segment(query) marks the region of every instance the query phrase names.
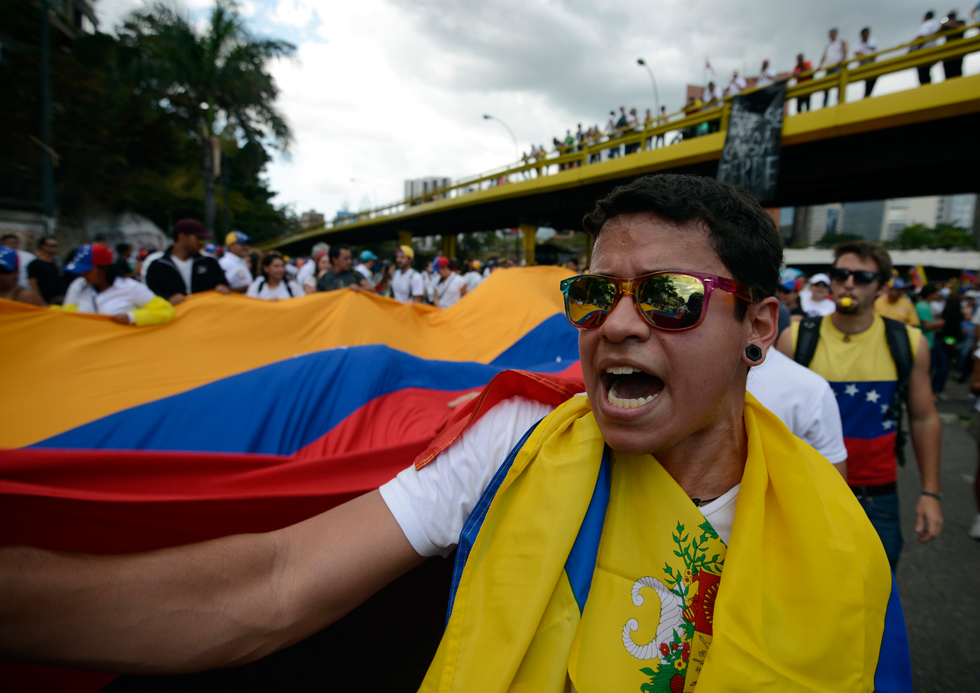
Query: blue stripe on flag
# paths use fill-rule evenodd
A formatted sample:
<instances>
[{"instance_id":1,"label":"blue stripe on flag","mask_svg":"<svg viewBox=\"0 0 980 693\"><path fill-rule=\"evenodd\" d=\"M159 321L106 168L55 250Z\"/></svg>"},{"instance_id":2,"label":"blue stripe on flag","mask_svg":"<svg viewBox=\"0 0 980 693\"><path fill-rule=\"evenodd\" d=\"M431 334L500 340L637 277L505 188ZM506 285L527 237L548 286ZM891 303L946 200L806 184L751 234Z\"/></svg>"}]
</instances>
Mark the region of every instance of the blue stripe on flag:
<instances>
[{"instance_id":1,"label":"blue stripe on flag","mask_svg":"<svg viewBox=\"0 0 980 693\"><path fill-rule=\"evenodd\" d=\"M894 423L888 420L885 413L897 386L895 381L831 382L831 387L836 397L841 417L844 438L872 439L895 432Z\"/></svg>"},{"instance_id":2,"label":"blue stripe on flag","mask_svg":"<svg viewBox=\"0 0 980 693\"><path fill-rule=\"evenodd\" d=\"M610 495L611 477L610 450L607 445L604 451L600 470L595 489L578 534L565 564L566 573L581 614L587 601L595 568L604 521Z\"/></svg>"},{"instance_id":3,"label":"blue stripe on flag","mask_svg":"<svg viewBox=\"0 0 980 693\"><path fill-rule=\"evenodd\" d=\"M876 693L912 693L912 679L909 648L906 627L900 599L893 575L891 590L885 616L885 624L874 681Z\"/></svg>"}]
</instances>

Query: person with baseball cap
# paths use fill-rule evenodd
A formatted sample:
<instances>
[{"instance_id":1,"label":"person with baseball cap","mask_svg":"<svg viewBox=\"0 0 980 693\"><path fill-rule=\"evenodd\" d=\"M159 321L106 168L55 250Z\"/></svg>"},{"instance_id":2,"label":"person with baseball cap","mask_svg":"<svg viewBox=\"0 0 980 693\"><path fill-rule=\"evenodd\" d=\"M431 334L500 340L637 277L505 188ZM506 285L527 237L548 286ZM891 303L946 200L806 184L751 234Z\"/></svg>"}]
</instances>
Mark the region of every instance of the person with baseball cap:
<instances>
[{"instance_id":1,"label":"person with baseball cap","mask_svg":"<svg viewBox=\"0 0 980 693\"><path fill-rule=\"evenodd\" d=\"M0 244L0 299L10 300L43 307L45 303L38 293L32 289L24 287L17 282L20 270L20 258L16 249Z\"/></svg>"},{"instance_id":2,"label":"person with baseball cap","mask_svg":"<svg viewBox=\"0 0 980 693\"><path fill-rule=\"evenodd\" d=\"M822 317L836 312L836 304L833 299L829 298L830 278L826 273L817 273L810 278L808 288L801 290L799 294L801 308L808 317Z\"/></svg>"},{"instance_id":3,"label":"person with baseball cap","mask_svg":"<svg viewBox=\"0 0 980 693\"><path fill-rule=\"evenodd\" d=\"M355 271L362 275L366 279L373 284L375 283L373 279L373 269L379 257L370 250L365 249L359 255L360 263L355 267Z\"/></svg>"},{"instance_id":4,"label":"person with baseball cap","mask_svg":"<svg viewBox=\"0 0 980 693\"><path fill-rule=\"evenodd\" d=\"M187 295L212 290L225 294L229 293L228 281L217 260L200 254L202 241L212 237L201 222L193 219L182 219L174 224L174 244L150 264L146 274L146 285L157 295L167 299L174 306L185 300Z\"/></svg>"},{"instance_id":5,"label":"person with baseball cap","mask_svg":"<svg viewBox=\"0 0 980 693\"><path fill-rule=\"evenodd\" d=\"M467 286L467 292L471 292L481 284L483 280L482 273L482 263L478 260L474 260L468 264L469 270L463 276Z\"/></svg>"},{"instance_id":6,"label":"person with baseball cap","mask_svg":"<svg viewBox=\"0 0 980 693\"><path fill-rule=\"evenodd\" d=\"M874 311L877 315L899 321L914 327L919 327L921 323L914 305L907 295L907 284L901 277L895 277L889 286L887 293L878 297L874 304Z\"/></svg>"},{"instance_id":7,"label":"person with baseball cap","mask_svg":"<svg viewBox=\"0 0 980 693\"><path fill-rule=\"evenodd\" d=\"M446 309L458 302L467 292L466 282L453 268L450 259L445 257L438 257L436 263L439 279L434 286L434 303L438 308Z\"/></svg>"},{"instance_id":8,"label":"person with baseball cap","mask_svg":"<svg viewBox=\"0 0 980 693\"><path fill-rule=\"evenodd\" d=\"M67 290L62 311L109 315L114 322L125 325L145 326L162 324L174 319L174 306L165 299L155 294L147 287L134 279L120 275L117 267L114 263L112 250L104 245L96 243L82 246L73 259L66 267L66 271L78 275Z\"/></svg>"},{"instance_id":9,"label":"person with baseball cap","mask_svg":"<svg viewBox=\"0 0 980 693\"><path fill-rule=\"evenodd\" d=\"M423 276L412 267L415 256L414 249L409 245L400 245L396 251L395 258L396 268L391 280L392 298L402 303L425 303L425 282Z\"/></svg>"},{"instance_id":10,"label":"person with baseball cap","mask_svg":"<svg viewBox=\"0 0 980 693\"><path fill-rule=\"evenodd\" d=\"M253 282L253 277L249 265L251 239L241 231L234 230L227 234L225 240L226 252L218 262L225 275L228 285L232 291L244 293Z\"/></svg>"},{"instance_id":11,"label":"person with baseball cap","mask_svg":"<svg viewBox=\"0 0 980 693\"><path fill-rule=\"evenodd\" d=\"M805 285L805 277L799 269L786 267L780 273L779 280L775 294L779 300L789 311L792 319L800 320L806 315L801 306L799 293Z\"/></svg>"}]
</instances>

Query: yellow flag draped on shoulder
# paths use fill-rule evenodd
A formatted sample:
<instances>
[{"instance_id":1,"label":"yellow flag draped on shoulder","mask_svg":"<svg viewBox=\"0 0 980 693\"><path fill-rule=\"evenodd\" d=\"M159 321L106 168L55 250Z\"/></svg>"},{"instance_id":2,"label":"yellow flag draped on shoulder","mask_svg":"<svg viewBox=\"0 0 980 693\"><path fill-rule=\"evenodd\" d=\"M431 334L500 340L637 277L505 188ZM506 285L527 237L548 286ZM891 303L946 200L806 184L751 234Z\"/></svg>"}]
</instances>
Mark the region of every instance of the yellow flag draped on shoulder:
<instances>
[{"instance_id":1,"label":"yellow flag draped on shoulder","mask_svg":"<svg viewBox=\"0 0 980 693\"><path fill-rule=\"evenodd\" d=\"M902 681L888 681L880 669L907 670L907 640L885 553L864 512L833 467L748 394L743 417L749 445L728 548L653 456L620 455L606 448L586 398L574 396L529 432L509 457L474 510L461 537L446 632L422 686L422 691L597 691L612 690L645 693L693 691L827 691L906 690Z\"/></svg>"}]
</instances>

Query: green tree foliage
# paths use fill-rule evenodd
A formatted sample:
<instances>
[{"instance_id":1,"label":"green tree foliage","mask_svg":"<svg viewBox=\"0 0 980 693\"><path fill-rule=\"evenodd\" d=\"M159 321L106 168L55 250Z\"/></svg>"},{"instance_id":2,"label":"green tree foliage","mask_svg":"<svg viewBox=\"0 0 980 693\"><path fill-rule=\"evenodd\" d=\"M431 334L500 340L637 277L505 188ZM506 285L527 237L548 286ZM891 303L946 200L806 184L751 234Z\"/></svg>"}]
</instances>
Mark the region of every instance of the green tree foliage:
<instances>
[{"instance_id":1,"label":"green tree foliage","mask_svg":"<svg viewBox=\"0 0 980 693\"><path fill-rule=\"evenodd\" d=\"M293 56L296 47L286 41L256 37L249 31L233 0L217 0L204 29L200 31L189 14L172 4L157 2L130 15L120 31L121 65L133 78L138 92L149 94L156 105L173 117L187 137L196 141L200 149L202 163L205 225L213 231L217 206L215 192L214 153L219 150L221 139L234 148L239 142L261 146L266 142L285 151L291 140L291 131L274 104L278 90L266 67L272 59Z\"/></svg>"},{"instance_id":2,"label":"green tree foliage","mask_svg":"<svg viewBox=\"0 0 980 693\"><path fill-rule=\"evenodd\" d=\"M137 59L131 33L125 41L104 33L82 34L73 39L52 29L51 73L53 97L53 148L58 158L55 170L56 212L64 225L78 225L86 215L101 212L135 212L144 215L166 230L180 217L202 217L205 187L201 138L194 132L187 114L162 97L160 89L141 80L133 61ZM0 0L0 42L4 46L0 63L0 84L4 84L5 106L0 113L0 205L16 209L41 210L40 43L41 12L38 5L20 0ZM237 116L218 116L222 149L229 158L229 207L233 226L258 239L273 237L295 225L294 213L273 206L264 170L270 159L267 147L288 143L280 126L256 125L254 118L239 129ZM223 195L212 196L217 211L222 211ZM238 93L260 88L254 83L237 87ZM275 97L274 86L267 94L270 107ZM225 10L234 14L234 6L226 4Z\"/></svg>"},{"instance_id":3,"label":"green tree foliage","mask_svg":"<svg viewBox=\"0 0 980 693\"><path fill-rule=\"evenodd\" d=\"M833 247L835 244L861 240L865 240L862 236L851 234L826 233L815 245L816 247L825 248Z\"/></svg>"},{"instance_id":4,"label":"green tree foliage","mask_svg":"<svg viewBox=\"0 0 980 693\"><path fill-rule=\"evenodd\" d=\"M888 243L888 247L896 249L920 249L924 248L941 249L954 249L959 248L970 249L974 248L974 239L971 234L958 226L947 224L938 224L934 229L920 223L905 228L896 236L895 240Z\"/></svg>"}]
</instances>

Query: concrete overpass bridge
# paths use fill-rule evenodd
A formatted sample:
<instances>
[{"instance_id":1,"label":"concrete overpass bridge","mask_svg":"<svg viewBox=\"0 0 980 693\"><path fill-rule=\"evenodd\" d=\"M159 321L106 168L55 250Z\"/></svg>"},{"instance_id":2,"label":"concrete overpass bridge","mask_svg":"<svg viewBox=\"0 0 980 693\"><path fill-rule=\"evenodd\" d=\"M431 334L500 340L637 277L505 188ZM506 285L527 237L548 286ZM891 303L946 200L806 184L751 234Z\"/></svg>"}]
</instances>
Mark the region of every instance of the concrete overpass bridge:
<instances>
[{"instance_id":1,"label":"concrete overpass bridge","mask_svg":"<svg viewBox=\"0 0 980 693\"><path fill-rule=\"evenodd\" d=\"M456 234L520 226L526 258L533 262L534 233L539 226L580 229L582 217L601 195L641 174L673 172L715 176L725 139L732 99L692 114L677 113L665 124L629 131L611 140L604 138L571 150L552 152L538 160L523 162L462 180L427 197L405 200L360 213L344 222L280 237L262 245L295 254L306 253L317 240L357 245L395 238L408 243L413 235L443 235L445 252L454 256ZM980 152L980 75L973 75L784 117L777 196L768 206L776 207L980 191L977 163ZM835 88L844 96L847 84L980 52L980 34L929 48L907 51L915 42L879 52L876 62L860 66L852 59L839 71L788 86L786 101ZM718 132L688 138L667 147L649 148L656 137L695 129L703 123L721 120ZM632 144L639 146L637 152L601 161L601 151ZM885 59L885 53L901 53Z\"/></svg>"}]
</instances>

